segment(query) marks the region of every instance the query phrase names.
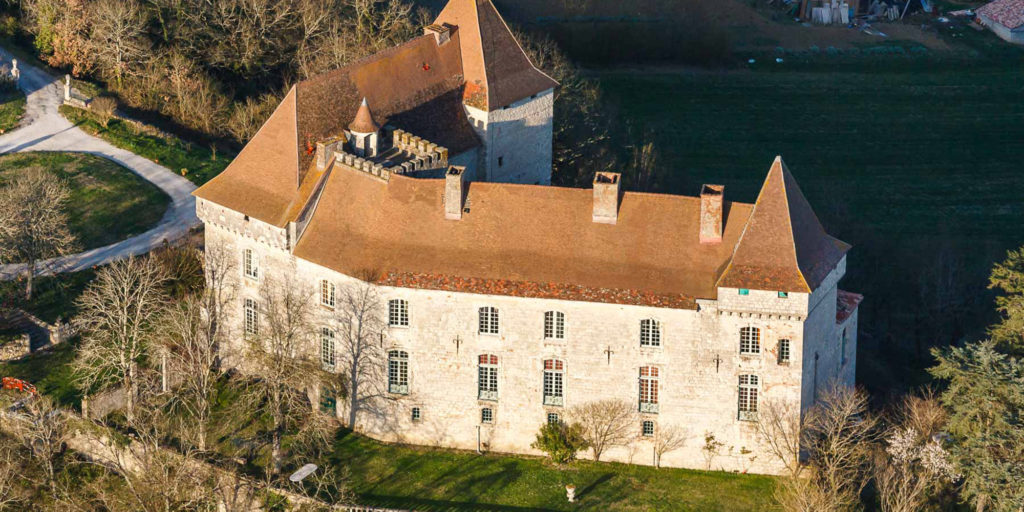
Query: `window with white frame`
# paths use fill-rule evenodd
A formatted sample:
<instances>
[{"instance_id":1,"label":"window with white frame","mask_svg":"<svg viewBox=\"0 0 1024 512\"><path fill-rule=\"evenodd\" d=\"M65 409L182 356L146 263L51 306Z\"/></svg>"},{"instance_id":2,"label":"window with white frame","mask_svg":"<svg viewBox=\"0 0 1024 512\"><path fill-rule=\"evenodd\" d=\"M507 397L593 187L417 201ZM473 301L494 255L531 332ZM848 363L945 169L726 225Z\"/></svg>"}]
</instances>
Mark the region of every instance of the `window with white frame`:
<instances>
[{"instance_id":1,"label":"window with white frame","mask_svg":"<svg viewBox=\"0 0 1024 512\"><path fill-rule=\"evenodd\" d=\"M747 355L760 354L760 329L755 327L744 327L740 329L740 354Z\"/></svg>"},{"instance_id":2,"label":"window with white frame","mask_svg":"<svg viewBox=\"0 0 1024 512\"><path fill-rule=\"evenodd\" d=\"M495 335L499 333L499 313L497 308L493 307L481 307L479 310L479 334L493 334Z\"/></svg>"},{"instance_id":3,"label":"window with white frame","mask_svg":"<svg viewBox=\"0 0 1024 512\"><path fill-rule=\"evenodd\" d=\"M483 354L479 356L478 373L478 398L482 400L498 400L498 356L490 354Z\"/></svg>"},{"instance_id":4,"label":"window with white frame","mask_svg":"<svg viewBox=\"0 0 1024 512\"><path fill-rule=\"evenodd\" d=\"M565 335L565 320L564 313L556 311L549 311L544 313L544 339L564 339Z\"/></svg>"},{"instance_id":5,"label":"window with white frame","mask_svg":"<svg viewBox=\"0 0 1024 512\"><path fill-rule=\"evenodd\" d=\"M556 413L548 413L547 416L547 422L550 424L559 424L560 422L560 416Z\"/></svg>"},{"instance_id":6,"label":"window with white frame","mask_svg":"<svg viewBox=\"0 0 1024 512\"><path fill-rule=\"evenodd\" d=\"M244 333L249 336L255 336L259 335L259 318L258 303L252 299L245 299L244 304Z\"/></svg>"},{"instance_id":7,"label":"window with white frame","mask_svg":"<svg viewBox=\"0 0 1024 512\"><path fill-rule=\"evenodd\" d=\"M649 420L642 421L642 437L650 437L654 436L654 432L655 426L653 421Z\"/></svg>"},{"instance_id":8,"label":"window with white frame","mask_svg":"<svg viewBox=\"0 0 1024 512\"><path fill-rule=\"evenodd\" d=\"M640 329L640 345L643 347L656 347L661 345L661 331L660 324L657 320L651 319L641 320Z\"/></svg>"},{"instance_id":9,"label":"window with white frame","mask_svg":"<svg viewBox=\"0 0 1024 512\"><path fill-rule=\"evenodd\" d=\"M564 405L563 387L564 379L564 366L561 360L550 359L544 361L543 386L543 404L549 406L560 406Z\"/></svg>"},{"instance_id":10,"label":"window with white frame","mask_svg":"<svg viewBox=\"0 0 1024 512\"><path fill-rule=\"evenodd\" d=\"M321 362L324 369L331 371L335 370L336 359L335 332L331 329L325 327L321 329Z\"/></svg>"},{"instance_id":11,"label":"window with white frame","mask_svg":"<svg viewBox=\"0 0 1024 512\"><path fill-rule=\"evenodd\" d=\"M407 352L399 350L392 350L388 352L388 384L390 393L399 394L409 394L409 382L408 367L409 357Z\"/></svg>"},{"instance_id":12,"label":"window with white frame","mask_svg":"<svg viewBox=\"0 0 1024 512\"><path fill-rule=\"evenodd\" d=\"M786 364L790 363L791 359L791 353L790 340L786 339L780 339L778 343L778 364Z\"/></svg>"},{"instance_id":13,"label":"window with white frame","mask_svg":"<svg viewBox=\"0 0 1024 512\"><path fill-rule=\"evenodd\" d=\"M641 412L650 413L657 413L659 409L658 404L658 400L659 368L651 366L645 366L640 368L639 387L639 408Z\"/></svg>"},{"instance_id":14,"label":"window with white frame","mask_svg":"<svg viewBox=\"0 0 1024 512\"><path fill-rule=\"evenodd\" d=\"M489 408L481 408L481 423L489 424L493 422L493 409Z\"/></svg>"},{"instance_id":15,"label":"window with white frame","mask_svg":"<svg viewBox=\"0 0 1024 512\"><path fill-rule=\"evenodd\" d=\"M409 327L409 315L408 302L403 299L393 299L388 302L389 313L388 318L389 326L396 327Z\"/></svg>"},{"instance_id":16,"label":"window with white frame","mask_svg":"<svg viewBox=\"0 0 1024 512\"><path fill-rule=\"evenodd\" d=\"M336 304L336 288L334 284L325 279L320 281L320 305L333 309Z\"/></svg>"},{"instance_id":17,"label":"window with white frame","mask_svg":"<svg viewBox=\"0 0 1024 512\"><path fill-rule=\"evenodd\" d=\"M755 375L739 375L739 382L738 405L738 418L743 421L756 421L758 408L759 378Z\"/></svg>"},{"instance_id":18,"label":"window with white frame","mask_svg":"<svg viewBox=\"0 0 1024 512\"><path fill-rule=\"evenodd\" d=\"M259 280L259 266L257 257L252 249L243 249L243 271L245 277L255 280Z\"/></svg>"}]
</instances>

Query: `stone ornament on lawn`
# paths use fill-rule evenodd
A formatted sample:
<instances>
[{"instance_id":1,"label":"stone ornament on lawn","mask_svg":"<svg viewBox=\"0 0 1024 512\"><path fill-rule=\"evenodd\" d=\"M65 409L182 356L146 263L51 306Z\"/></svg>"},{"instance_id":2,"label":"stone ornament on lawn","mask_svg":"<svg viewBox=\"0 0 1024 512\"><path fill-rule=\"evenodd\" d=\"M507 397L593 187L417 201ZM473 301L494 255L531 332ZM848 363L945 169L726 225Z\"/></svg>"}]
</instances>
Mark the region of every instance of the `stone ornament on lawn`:
<instances>
[{"instance_id":1,"label":"stone ornament on lawn","mask_svg":"<svg viewBox=\"0 0 1024 512\"><path fill-rule=\"evenodd\" d=\"M576 486L570 484L565 486L566 490L568 502L573 503L575 502L575 494Z\"/></svg>"}]
</instances>

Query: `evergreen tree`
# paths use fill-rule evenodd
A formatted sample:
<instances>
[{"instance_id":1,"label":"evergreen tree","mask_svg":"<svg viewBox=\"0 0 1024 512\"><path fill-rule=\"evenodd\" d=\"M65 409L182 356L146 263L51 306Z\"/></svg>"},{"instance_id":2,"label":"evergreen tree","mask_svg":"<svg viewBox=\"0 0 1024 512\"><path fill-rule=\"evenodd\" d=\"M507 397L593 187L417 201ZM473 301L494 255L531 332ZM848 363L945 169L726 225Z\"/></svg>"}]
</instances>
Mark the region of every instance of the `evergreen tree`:
<instances>
[{"instance_id":1,"label":"evergreen tree","mask_svg":"<svg viewBox=\"0 0 1024 512\"><path fill-rule=\"evenodd\" d=\"M984 341L944 350L932 350L939 364L929 370L935 378L948 382L948 388L941 394L941 401L950 414L948 426L952 441L950 452L963 478L961 497L974 504L977 510L1018 511L1024 509L1024 398L1024 362L997 350L995 341Z\"/></svg>"},{"instance_id":2,"label":"evergreen tree","mask_svg":"<svg viewBox=\"0 0 1024 512\"><path fill-rule=\"evenodd\" d=\"M1000 349L1018 356L1024 355L1024 247L1015 251L1010 251L1006 260L995 265L989 279L989 288L1001 290L1004 294L996 298L997 309L1001 314L1002 318L999 322L990 328L990 337L998 343Z\"/></svg>"}]
</instances>

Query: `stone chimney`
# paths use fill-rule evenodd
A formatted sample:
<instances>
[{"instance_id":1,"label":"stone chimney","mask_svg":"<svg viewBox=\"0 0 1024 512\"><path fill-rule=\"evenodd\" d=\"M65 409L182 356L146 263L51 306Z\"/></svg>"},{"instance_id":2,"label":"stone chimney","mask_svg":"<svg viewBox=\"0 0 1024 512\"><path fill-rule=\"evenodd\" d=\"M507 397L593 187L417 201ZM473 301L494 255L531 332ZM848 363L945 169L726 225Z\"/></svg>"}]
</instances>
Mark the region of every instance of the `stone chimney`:
<instances>
[{"instance_id":1,"label":"stone chimney","mask_svg":"<svg viewBox=\"0 0 1024 512\"><path fill-rule=\"evenodd\" d=\"M464 177L465 173L465 167L455 166L451 166L447 171L445 175L445 189L444 196L445 218L451 220L461 220L464 205L465 187Z\"/></svg>"},{"instance_id":2,"label":"stone chimney","mask_svg":"<svg viewBox=\"0 0 1024 512\"><path fill-rule=\"evenodd\" d=\"M620 183L620 174L608 172L596 172L593 184L593 222L597 223L612 224L616 224L619 203Z\"/></svg>"},{"instance_id":3,"label":"stone chimney","mask_svg":"<svg viewBox=\"0 0 1024 512\"><path fill-rule=\"evenodd\" d=\"M430 34L434 36L438 47L446 43L450 40L450 27L447 25L437 24L433 24L424 28L424 34Z\"/></svg>"},{"instance_id":4,"label":"stone chimney","mask_svg":"<svg viewBox=\"0 0 1024 512\"><path fill-rule=\"evenodd\" d=\"M699 241L702 244L716 244L722 242L723 228L723 207L724 185L704 184L701 191Z\"/></svg>"}]
</instances>

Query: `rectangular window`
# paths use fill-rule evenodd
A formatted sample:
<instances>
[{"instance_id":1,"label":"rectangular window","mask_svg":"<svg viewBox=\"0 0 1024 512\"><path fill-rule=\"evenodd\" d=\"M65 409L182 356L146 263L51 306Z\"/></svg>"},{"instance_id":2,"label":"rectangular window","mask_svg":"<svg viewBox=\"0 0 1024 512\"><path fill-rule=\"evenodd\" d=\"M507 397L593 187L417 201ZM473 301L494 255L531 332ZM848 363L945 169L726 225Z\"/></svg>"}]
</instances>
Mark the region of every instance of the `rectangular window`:
<instances>
[{"instance_id":1,"label":"rectangular window","mask_svg":"<svg viewBox=\"0 0 1024 512\"><path fill-rule=\"evenodd\" d=\"M659 371L657 367L646 366L640 368L639 391L639 408L640 412L649 413L658 413L659 409L658 404L658 393Z\"/></svg>"},{"instance_id":2,"label":"rectangular window","mask_svg":"<svg viewBox=\"0 0 1024 512\"><path fill-rule=\"evenodd\" d=\"M336 290L335 285L327 280L320 280L320 301L321 305L332 309L336 306Z\"/></svg>"},{"instance_id":3,"label":"rectangular window","mask_svg":"<svg viewBox=\"0 0 1024 512\"><path fill-rule=\"evenodd\" d=\"M744 296L750 295L749 294L749 289L739 289L739 295Z\"/></svg>"},{"instance_id":4,"label":"rectangular window","mask_svg":"<svg viewBox=\"0 0 1024 512\"><path fill-rule=\"evenodd\" d=\"M654 434L654 422L649 420L642 421L642 436L647 437L652 437Z\"/></svg>"},{"instance_id":5,"label":"rectangular window","mask_svg":"<svg viewBox=\"0 0 1024 512\"><path fill-rule=\"evenodd\" d=\"M490 334L497 335L499 332L499 316L498 309L493 307L481 307L479 310L479 334Z\"/></svg>"},{"instance_id":6,"label":"rectangular window","mask_svg":"<svg viewBox=\"0 0 1024 512\"><path fill-rule=\"evenodd\" d=\"M388 352L388 376L389 392L396 394L409 394L408 353L404 351L393 350Z\"/></svg>"},{"instance_id":7,"label":"rectangular window","mask_svg":"<svg viewBox=\"0 0 1024 512\"><path fill-rule=\"evenodd\" d=\"M493 410L490 408L482 408L481 411L481 423L489 424L493 422Z\"/></svg>"},{"instance_id":8,"label":"rectangular window","mask_svg":"<svg viewBox=\"0 0 1024 512\"><path fill-rule=\"evenodd\" d=\"M411 411L411 415L412 421L419 421L421 418L421 412L419 407L413 407Z\"/></svg>"},{"instance_id":9,"label":"rectangular window","mask_svg":"<svg viewBox=\"0 0 1024 512\"><path fill-rule=\"evenodd\" d=\"M321 359L322 365L325 370L332 371L335 369L336 362L335 335L334 331L328 328L322 328L321 333Z\"/></svg>"},{"instance_id":10,"label":"rectangular window","mask_svg":"<svg viewBox=\"0 0 1024 512\"><path fill-rule=\"evenodd\" d=\"M779 291L778 293L778 297L781 298L788 298L788 292Z\"/></svg>"},{"instance_id":11,"label":"rectangular window","mask_svg":"<svg viewBox=\"0 0 1024 512\"><path fill-rule=\"evenodd\" d=\"M565 335L564 316L563 312L549 311L544 313L544 339L564 339Z\"/></svg>"},{"instance_id":12,"label":"rectangular window","mask_svg":"<svg viewBox=\"0 0 1024 512\"><path fill-rule=\"evenodd\" d=\"M498 400L498 360L497 356L488 354L479 355L478 376L478 398L481 400Z\"/></svg>"},{"instance_id":13,"label":"rectangular window","mask_svg":"<svg viewBox=\"0 0 1024 512\"><path fill-rule=\"evenodd\" d=\"M543 387L543 404L549 406L562 406L564 403L563 388L564 368L562 360L544 360Z\"/></svg>"},{"instance_id":14,"label":"rectangular window","mask_svg":"<svg viewBox=\"0 0 1024 512\"><path fill-rule=\"evenodd\" d=\"M558 414L556 413L550 413L548 414L547 415L547 422L550 424L559 424L560 422L560 418Z\"/></svg>"},{"instance_id":15,"label":"rectangular window","mask_svg":"<svg viewBox=\"0 0 1024 512\"><path fill-rule=\"evenodd\" d=\"M652 319L646 319L641 321L640 344L643 347L655 347L660 346L660 337L661 333L659 321Z\"/></svg>"},{"instance_id":16,"label":"rectangular window","mask_svg":"<svg viewBox=\"0 0 1024 512\"><path fill-rule=\"evenodd\" d=\"M791 355L790 343L789 339L780 339L778 347L778 364L789 364Z\"/></svg>"},{"instance_id":17,"label":"rectangular window","mask_svg":"<svg viewBox=\"0 0 1024 512\"><path fill-rule=\"evenodd\" d=\"M755 355L760 353L760 332L759 328L753 327L743 327L740 331L740 355Z\"/></svg>"},{"instance_id":18,"label":"rectangular window","mask_svg":"<svg viewBox=\"0 0 1024 512\"><path fill-rule=\"evenodd\" d=\"M258 305L256 301L251 299L245 299L244 304L244 333L249 336L259 336L259 318Z\"/></svg>"},{"instance_id":19,"label":"rectangular window","mask_svg":"<svg viewBox=\"0 0 1024 512\"><path fill-rule=\"evenodd\" d=\"M245 249L243 252L243 269L245 277L258 281L259 275L258 261L252 249Z\"/></svg>"},{"instance_id":20,"label":"rectangular window","mask_svg":"<svg viewBox=\"0 0 1024 512\"><path fill-rule=\"evenodd\" d=\"M742 421L756 421L758 408L758 390L759 380L757 376L753 375L739 375L739 385L738 408L739 412L738 419Z\"/></svg>"},{"instance_id":21,"label":"rectangular window","mask_svg":"<svg viewBox=\"0 0 1024 512\"><path fill-rule=\"evenodd\" d=\"M398 327L408 327L409 325L408 301L401 299L394 299L389 301L389 326Z\"/></svg>"},{"instance_id":22,"label":"rectangular window","mask_svg":"<svg viewBox=\"0 0 1024 512\"><path fill-rule=\"evenodd\" d=\"M498 160L498 165L499 167L503 166L503 157L499 157Z\"/></svg>"}]
</instances>

